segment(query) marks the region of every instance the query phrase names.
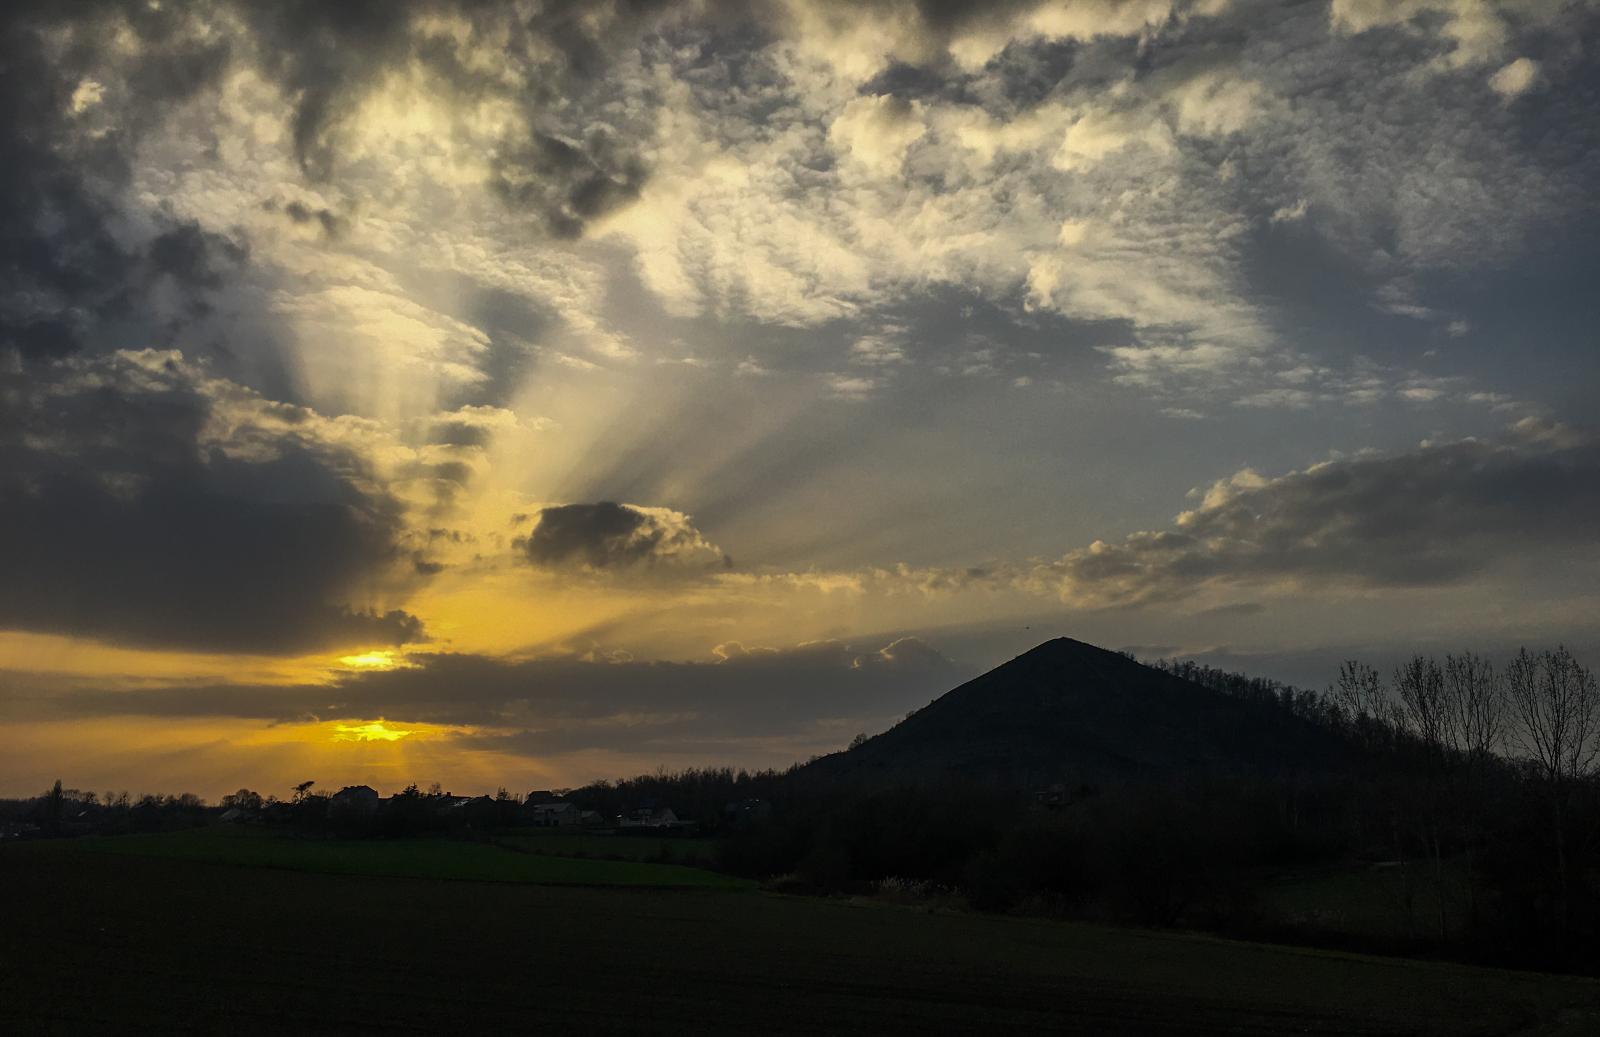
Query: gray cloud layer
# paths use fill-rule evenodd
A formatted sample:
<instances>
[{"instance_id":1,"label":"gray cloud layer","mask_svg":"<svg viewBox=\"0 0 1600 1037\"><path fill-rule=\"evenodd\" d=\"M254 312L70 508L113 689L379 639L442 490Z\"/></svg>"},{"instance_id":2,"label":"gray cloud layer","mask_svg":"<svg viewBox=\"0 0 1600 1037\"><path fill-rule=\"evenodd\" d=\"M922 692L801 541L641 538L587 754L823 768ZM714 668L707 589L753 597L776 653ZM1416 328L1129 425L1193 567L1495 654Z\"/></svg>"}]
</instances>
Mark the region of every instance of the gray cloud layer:
<instances>
[{"instance_id":1,"label":"gray cloud layer","mask_svg":"<svg viewBox=\"0 0 1600 1037\"><path fill-rule=\"evenodd\" d=\"M779 650L720 645L715 662L641 662L559 658L517 662L465 655L424 655L415 668L350 675L331 686L185 686L121 692L47 692L37 700L19 692L11 698L10 715L21 716L40 703L51 712L95 716L234 717L275 721L370 719L483 728L460 744L531 755L598 749L678 752L694 741L723 744L741 739L788 738L819 732L844 741L858 730L851 725L882 722L927 702L973 674L924 642L908 637L873 651L830 640Z\"/></svg>"},{"instance_id":2,"label":"gray cloud layer","mask_svg":"<svg viewBox=\"0 0 1600 1037\"><path fill-rule=\"evenodd\" d=\"M398 504L366 480L364 462L347 448L319 440L312 416L289 407L269 410L270 423L250 409L260 398L205 379L172 354L127 354L0 373L0 627L86 635L114 642L215 651L286 652L352 644L413 642L422 638L421 623L402 611L373 612L350 608L350 596L374 584L397 557L401 525Z\"/></svg>"},{"instance_id":3,"label":"gray cloud layer","mask_svg":"<svg viewBox=\"0 0 1600 1037\"><path fill-rule=\"evenodd\" d=\"M1331 461L1269 480L1247 471L1212 486L1198 508L1182 513L1172 529L1136 533L1116 543L1098 542L1045 568L1051 578L1060 578L1063 598L1108 606L1179 601L1212 583L1269 583L1281 580L1304 586L1404 587L1445 585L1534 558L1560 556L1595 547L1600 506L1600 440L1528 422L1504 442L1464 441L1423 446L1412 452Z\"/></svg>"}]
</instances>

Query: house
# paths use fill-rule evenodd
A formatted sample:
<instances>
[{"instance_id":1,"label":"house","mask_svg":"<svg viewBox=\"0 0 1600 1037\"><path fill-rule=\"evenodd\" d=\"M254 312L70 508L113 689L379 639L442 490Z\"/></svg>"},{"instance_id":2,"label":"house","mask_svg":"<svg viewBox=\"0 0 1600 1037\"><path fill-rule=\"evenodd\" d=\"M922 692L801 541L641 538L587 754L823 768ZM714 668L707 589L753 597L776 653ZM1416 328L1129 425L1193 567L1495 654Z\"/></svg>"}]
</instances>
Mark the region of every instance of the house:
<instances>
[{"instance_id":1,"label":"house","mask_svg":"<svg viewBox=\"0 0 1600 1037\"><path fill-rule=\"evenodd\" d=\"M580 825L582 812L573 803L562 801L533 804L529 812L531 824L536 827L570 827Z\"/></svg>"},{"instance_id":2,"label":"house","mask_svg":"<svg viewBox=\"0 0 1600 1037\"><path fill-rule=\"evenodd\" d=\"M680 820L671 807L651 808L646 807L627 812L617 818L618 829L637 830L677 830L683 828L687 822Z\"/></svg>"},{"instance_id":3,"label":"house","mask_svg":"<svg viewBox=\"0 0 1600 1037\"><path fill-rule=\"evenodd\" d=\"M351 813L368 814L376 812L380 798L378 792L369 786L359 785L344 788L330 797L330 808L341 813Z\"/></svg>"}]
</instances>

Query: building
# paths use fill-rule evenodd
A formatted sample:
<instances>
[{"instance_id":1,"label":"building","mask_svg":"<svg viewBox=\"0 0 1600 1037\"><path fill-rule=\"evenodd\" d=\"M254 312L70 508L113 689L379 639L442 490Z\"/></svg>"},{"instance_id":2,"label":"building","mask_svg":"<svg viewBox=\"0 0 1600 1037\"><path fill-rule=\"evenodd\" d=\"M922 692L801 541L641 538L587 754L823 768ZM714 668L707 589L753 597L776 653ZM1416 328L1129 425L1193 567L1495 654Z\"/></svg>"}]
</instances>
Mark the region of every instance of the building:
<instances>
[{"instance_id":1,"label":"building","mask_svg":"<svg viewBox=\"0 0 1600 1037\"><path fill-rule=\"evenodd\" d=\"M680 819L670 807L642 808L627 812L618 817L617 824L619 829L636 830L680 830L687 824Z\"/></svg>"},{"instance_id":2,"label":"building","mask_svg":"<svg viewBox=\"0 0 1600 1037\"><path fill-rule=\"evenodd\" d=\"M572 827L581 824L582 812L570 802L556 801L533 804L529 810L529 823L535 827Z\"/></svg>"},{"instance_id":3,"label":"building","mask_svg":"<svg viewBox=\"0 0 1600 1037\"><path fill-rule=\"evenodd\" d=\"M331 796L329 804L332 810L342 813L372 814L378 810L380 796L377 791L368 785L346 787Z\"/></svg>"}]
</instances>

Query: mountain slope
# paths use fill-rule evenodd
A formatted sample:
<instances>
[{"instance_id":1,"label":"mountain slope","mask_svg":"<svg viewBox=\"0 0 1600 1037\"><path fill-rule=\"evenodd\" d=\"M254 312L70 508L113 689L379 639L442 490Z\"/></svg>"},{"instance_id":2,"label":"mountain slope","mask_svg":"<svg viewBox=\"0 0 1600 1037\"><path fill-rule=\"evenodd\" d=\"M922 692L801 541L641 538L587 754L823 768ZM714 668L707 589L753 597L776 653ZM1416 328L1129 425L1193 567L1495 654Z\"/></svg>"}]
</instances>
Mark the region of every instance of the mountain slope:
<instances>
[{"instance_id":1,"label":"mountain slope","mask_svg":"<svg viewBox=\"0 0 1600 1037\"><path fill-rule=\"evenodd\" d=\"M1049 641L946 694L891 729L853 749L816 760L804 770L817 777L862 780L920 781L949 777L1030 784L1164 779L1182 775L1275 774L1334 767L1342 754L1340 742L1329 732L1270 706L1228 697L1106 650L1067 638Z\"/></svg>"}]
</instances>

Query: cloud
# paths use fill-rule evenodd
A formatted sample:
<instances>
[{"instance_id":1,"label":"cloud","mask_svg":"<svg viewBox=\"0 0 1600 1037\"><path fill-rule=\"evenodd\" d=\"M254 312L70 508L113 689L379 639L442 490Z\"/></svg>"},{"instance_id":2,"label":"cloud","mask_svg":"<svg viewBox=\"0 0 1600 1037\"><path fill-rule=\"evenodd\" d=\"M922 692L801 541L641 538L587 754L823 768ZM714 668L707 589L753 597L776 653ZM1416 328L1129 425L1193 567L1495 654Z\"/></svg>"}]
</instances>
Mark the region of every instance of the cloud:
<instances>
[{"instance_id":1,"label":"cloud","mask_svg":"<svg viewBox=\"0 0 1600 1037\"><path fill-rule=\"evenodd\" d=\"M1508 99L1521 95L1534 86L1539 76L1539 63L1522 56L1505 65L1490 77L1489 85L1496 93Z\"/></svg>"},{"instance_id":2,"label":"cloud","mask_svg":"<svg viewBox=\"0 0 1600 1037\"><path fill-rule=\"evenodd\" d=\"M266 400L237 385L209 377L176 354L147 351L12 367L0 379L0 571L0 628L75 634L118 643L212 651L288 653L351 645L425 641L420 620L383 604L370 592L390 581L404 533L401 504L373 482L360 428Z\"/></svg>"},{"instance_id":3,"label":"cloud","mask_svg":"<svg viewBox=\"0 0 1600 1037\"><path fill-rule=\"evenodd\" d=\"M836 0L786 0L782 5L789 18L784 30L818 59L827 62L839 75L853 81L863 81L893 62L918 65L952 63L961 70L979 70L1013 44L1040 45L1063 41L1089 42L1098 39L1152 35L1193 15L1214 15L1227 6L1227 0L1202 0L1198 4L1171 0L1005 0L988 3L950 3L939 0L870 0L861 3Z\"/></svg>"},{"instance_id":4,"label":"cloud","mask_svg":"<svg viewBox=\"0 0 1600 1037\"><path fill-rule=\"evenodd\" d=\"M1434 60L1439 66L1447 69L1478 64L1491 59L1501 51L1510 32L1505 20L1489 0L1333 0L1329 9L1330 23L1337 32L1359 33L1382 27L1406 28L1425 33L1430 31L1427 16L1431 16L1439 42L1449 45Z\"/></svg>"},{"instance_id":5,"label":"cloud","mask_svg":"<svg viewBox=\"0 0 1600 1037\"><path fill-rule=\"evenodd\" d=\"M242 6L233 19L249 30L259 68L278 87L292 108L291 127L294 151L303 172L311 181L332 182L360 158L360 137L374 117L372 96L404 80L424 83L428 94L480 119L491 131L492 155L482 168L486 184L509 205L533 215L552 236L579 237L590 221L633 199L648 173L633 143L633 127L615 125L624 107L613 104L608 118L592 118L577 109L621 100L611 91L620 81L608 73L627 45L674 13L675 4L550 4L525 19L515 11L450 0L404 0L394 3L348 9L313 2Z\"/></svg>"},{"instance_id":6,"label":"cloud","mask_svg":"<svg viewBox=\"0 0 1600 1037\"><path fill-rule=\"evenodd\" d=\"M729 559L694 527L688 515L670 509L600 502L544 507L539 513L539 520L521 544L528 562L545 569L586 571L592 573L637 570L685 572L729 566Z\"/></svg>"},{"instance_id":7,"label":"cloud","mask_svg":"<svg viewBox=\"0 0 1600 1037\"><path fill-rule=\"evenodd\" d=\"M1211 586L1254 584L1307 591L1442 586L1501 571L1523 560L1595 547L1597 536L1591 517L1600 506L1600 439L1525 420L1499 442L1471 440L1425 445L1411 452L1333 460L1269 480L1248 469L1209 487L1198 507L1180 514L1170 529L1138 532L1116 542L1097 541L1037 570L1032 577L1054 583L1063 601L1095 607L1175 602Z\"/></svg>"},{"instance_id":8,"label":"cloud","mask_svg":"<svg viewBox=\"0 0 1600 1037\"><path fill-rule=\"evenodd\" d=\"M5 704L7 716L20 716L44 705L59 713L88 716L234 717L277 722L367 720L380 716L391 722L448 725L470 729L458 747L543 755L599 749L625 751L637 758L693 752L696 746L727 748L758 739L797 743L801 753L840 747L863 728L879 729L973 675L923 640L909 636L875 649L832 640L779 648L721 644L710 660L687 662L607 661L605 653L518 661L459 654L418 655L403 669L349 673L332 683L268 687L256 685L188 685L115 691L42 686Z\"/></svg>"},{"instance_id":9,"label":"cloud","mask_svg":"<svg viewBox=\"0 0 1600 1037\"><path fill-rule=\"evenodd\" d=\"M0 245L6 257L6 284L0 294L0 350L13 349L31 357L58 356L83 349L110 350L147 340L171 342L182 329L206 319L229 280L249 265L248 243L237 239L234 228L206 225L155 198L129 204L140 151L166 122L179 118L220 84L238 53L226 32L219 32L211 9L189 4L108 3L74 8L24 1L10 6L0 37L0 66L7 70L0 88L0 150L8 156L0 175Z\"/></svg>"},{"instance_id":10,"label":"cloud","mask_svg":"<svg viewBox=\"0 0 1600 1037\"><path fill-rule=\"evenodd\" d=\"M907 150L927 133L920 116L920 104L893 96L875 95L858 98L847 103L829 128L830 143L844 155L874 175L884 177L898 175L904 162Z\"/></svg>"},{"instance_id":11,"label":"cloud","mask_svg":"<svg viewBox=\"0 0 1600 1037\"><path fill-rule=\"evenodd\" d=\"M1303 219L1307 215L1308 207L1304 199L1299 199L1294 204L1282 206L1272 212L1269 222L1276 223L1295 222Z\"/></svg>"}]
</instances>

